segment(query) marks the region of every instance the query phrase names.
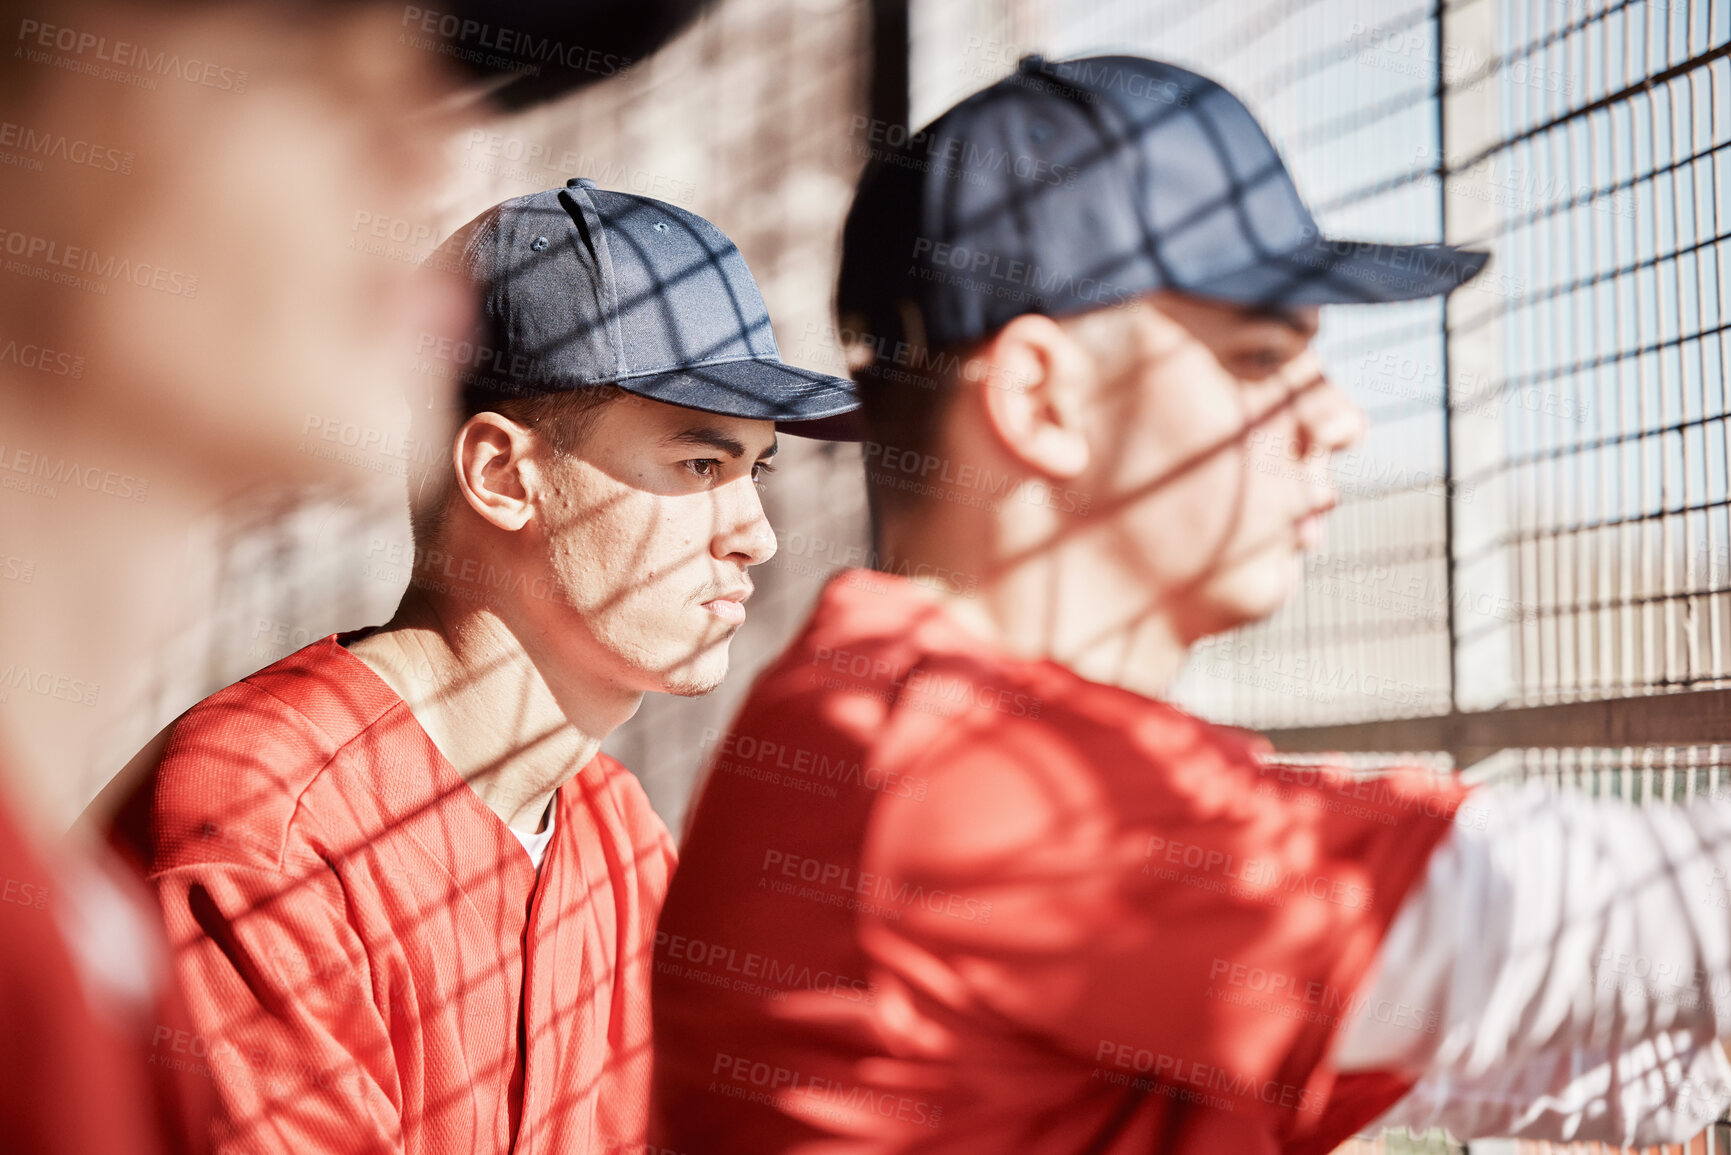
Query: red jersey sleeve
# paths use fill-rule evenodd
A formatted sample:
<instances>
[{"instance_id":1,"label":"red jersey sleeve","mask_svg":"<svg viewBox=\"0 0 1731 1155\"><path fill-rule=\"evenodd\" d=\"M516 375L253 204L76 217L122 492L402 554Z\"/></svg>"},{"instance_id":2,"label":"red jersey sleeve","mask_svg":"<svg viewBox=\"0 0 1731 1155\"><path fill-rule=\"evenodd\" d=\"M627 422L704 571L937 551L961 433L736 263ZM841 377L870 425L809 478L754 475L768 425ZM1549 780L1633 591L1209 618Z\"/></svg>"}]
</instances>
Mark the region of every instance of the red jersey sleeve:
<instances>
[{"instance_id":1,"label":"red jersey sleeve","mask_svg":"<svg viewBox=\"0 0 1731 1155\"><path fill-rule=\"evenodd\" d=\"M315 891L315 882L255 866L202 864L169 869L153 877L174 946L176 971L199 1034L189 1041L188 1053L207 1066L220 1100L216 1138L218 1152L312 1155L322 1152L394 1154L403 1150L400 1098L390 1042L390 1026L376 1008L366 957L342 910Z\"/></svg>"}]
</instances>

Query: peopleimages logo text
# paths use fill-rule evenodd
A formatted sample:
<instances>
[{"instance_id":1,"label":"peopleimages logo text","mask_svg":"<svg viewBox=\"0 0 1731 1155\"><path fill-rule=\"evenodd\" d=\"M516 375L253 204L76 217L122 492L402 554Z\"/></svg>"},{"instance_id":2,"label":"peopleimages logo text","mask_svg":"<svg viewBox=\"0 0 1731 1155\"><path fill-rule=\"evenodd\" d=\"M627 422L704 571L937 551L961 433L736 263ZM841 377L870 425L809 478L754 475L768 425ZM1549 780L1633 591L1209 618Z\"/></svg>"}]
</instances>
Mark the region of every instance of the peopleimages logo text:
<instances>
[{"instance_id":1,"label":"peopleimages logo text","mask_svg":"<svg viewBox=\"0 0 1731 1155\"><path fill-rule=\"evenodd\" d=\"M455 48L491 51L516 60L542 64L555 62L567 68L600 76L609 76L629 70L633 59L501 26L496 27L481 21L434 9L406 5L402 21L404 28L431 36L440 36Z\"/></svg>"},{"instance_id":2,"label":"peopleimages logo text","mask_svg":"<svg viewBox=\"0 0 1731 1155\"><path fill-rule=\"evenodd\" d=\"M25 262L38 262L49 267L135 285L189 298L197 297L198 277L147 262L138 262L111 254L104 255L90 248L0 227L0 252Z\"/></svg>"},{"instance_id":3,"label":"peopleimages logo text","mask_svg":"<svg viewBox=\"0 0 1731 1155\"><path fill-rule=\"evenodd\" d=\"M153 50L143 45L121 40L110 41L106 36L26 18L21 20L16 40L22 43L19 51L34 63L53 63L43 58L48 51L56 51L79 59L161 77L173 77L189 83L236 93L245 93L250 73L167 50Z\"/></svg>"}]
</instances>

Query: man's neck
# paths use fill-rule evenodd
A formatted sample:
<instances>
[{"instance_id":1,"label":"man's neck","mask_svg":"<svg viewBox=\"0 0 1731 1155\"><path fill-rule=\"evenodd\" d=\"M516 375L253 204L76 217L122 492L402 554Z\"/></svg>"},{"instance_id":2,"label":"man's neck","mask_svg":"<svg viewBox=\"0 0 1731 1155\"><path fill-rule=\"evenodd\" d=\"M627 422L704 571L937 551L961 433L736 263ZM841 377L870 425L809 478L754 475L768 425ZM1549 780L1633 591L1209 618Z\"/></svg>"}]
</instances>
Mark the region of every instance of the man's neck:
<instances>
[{"instance_id":1,"label":"man's neck","mask_svg":"<svg viewBox=\"0 0 1731 1155\"><path fill-rule=\"evenodd\" d=\"M891 560L893 572L959 574L965 593L956 589L957 582L915 582L925 588L957 624L1016 659L1054 661L1086 679L1152 697L1164 697L1186 662L1189 646L1177 633L1169 614L1131 581L1114 582L1117 567L1091 549L1082 535L1048 531L1032 542L1022 527L1005 533L1002 527L941 515L917 524L903 524L878 539L877 556Z\"/></svg>"},{"instance_id":2,"label":"man's neck","mask_svg":"<svg viewBox=\"0 0 1731 1155\"><path fill-rule=\"evenodd\" d=\"M592 760L611 727L604 716L629 717L637 702L615 692L617 709L598 711L604 717L581 726L569 716L514 633L496 613L458 599L440 599L411 587L390 623L347 647L404 698L420 725L477 795L508 825L528 833L540 830L554 792Z\"/></svg>"}]
</instances>

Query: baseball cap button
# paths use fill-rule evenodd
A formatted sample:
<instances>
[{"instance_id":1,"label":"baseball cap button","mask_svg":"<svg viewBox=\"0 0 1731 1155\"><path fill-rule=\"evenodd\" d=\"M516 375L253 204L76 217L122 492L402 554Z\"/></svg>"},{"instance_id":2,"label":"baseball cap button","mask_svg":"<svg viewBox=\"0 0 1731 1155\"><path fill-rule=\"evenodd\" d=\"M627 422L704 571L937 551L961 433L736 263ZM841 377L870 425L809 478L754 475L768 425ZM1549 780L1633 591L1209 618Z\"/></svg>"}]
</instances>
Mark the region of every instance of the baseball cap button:
<instances>
[{"instance_id":1,"label":"baseball cap button","mask_svg":"<svg viewBox=\"0 0 1731 1155\"><path fill-rule=\"evenodd\" d=\"M597 189L597 183L593 178L585 177L576 177L567 181L567 188Z\"/></svg>"}]
</instances>

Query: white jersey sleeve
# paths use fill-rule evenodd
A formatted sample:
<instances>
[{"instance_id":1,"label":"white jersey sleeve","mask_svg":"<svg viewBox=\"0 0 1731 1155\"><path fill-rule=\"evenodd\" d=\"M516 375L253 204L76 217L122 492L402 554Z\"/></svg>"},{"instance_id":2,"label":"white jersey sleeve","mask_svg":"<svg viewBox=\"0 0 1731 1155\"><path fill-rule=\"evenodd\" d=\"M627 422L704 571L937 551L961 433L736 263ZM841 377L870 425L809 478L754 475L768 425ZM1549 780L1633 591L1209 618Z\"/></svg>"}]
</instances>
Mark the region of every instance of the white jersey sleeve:
<instances>
[{"instance_id":1,"label":"white jersey sleeve","mask_svg":"<svg viewBox=\"0 0 1731 1155\"><path fill-rule=\"evenodd\" d=\"M1716 1039L1731 1029L1731 804L1719 802L1644 808L1533 786L1475 791L1395 919L1353 1020L1343 1026L1334 1057L1340 1070L1403 1070L1419 1075L1419 1084L1390 1115L1391 1125L1443 1126L1461 1138L1487 1134L1632 1143L1679 1141L1697 1133L1731 1103L1731 1070ZM1387 1006L1408 1007L1406 1014L1378 1014Z\"/></svg>"}]
</instances>

